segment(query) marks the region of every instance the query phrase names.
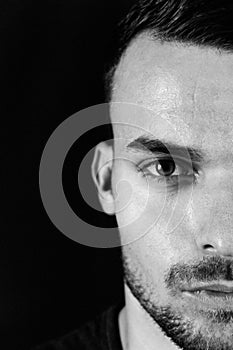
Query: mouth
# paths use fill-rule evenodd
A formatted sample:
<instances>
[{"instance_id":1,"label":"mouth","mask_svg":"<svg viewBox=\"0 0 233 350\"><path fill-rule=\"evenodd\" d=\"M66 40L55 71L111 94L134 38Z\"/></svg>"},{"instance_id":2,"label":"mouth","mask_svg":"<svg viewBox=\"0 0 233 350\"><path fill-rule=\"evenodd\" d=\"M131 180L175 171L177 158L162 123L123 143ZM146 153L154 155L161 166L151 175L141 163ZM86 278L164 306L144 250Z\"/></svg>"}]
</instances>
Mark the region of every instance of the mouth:
<instances>
[{"instance_id":1,"label":"mouth","mask_svg":"<svg viewBox=\"0 0 233 350\"><path fill-rule=\"evenodd\" d=\"M206 295L216 297L226 298L233 297L233 292L223 292L207 290L198 290L196 291L184 291L184 293L192 294L198 296L202 296Z\"/></svg>"},{"instance_id":2,"label":"mouth","mask_svg":"<svg viewBox=\"0 0 233 350\"><path fill-rule=\"evenodd\" d=\"M226 284L221 284L218 283L214 284L203 284L198 286L192 287L183 288L182 291L185 296L193 297L198 300L207 303L211 303L217 307L219 304L217 303L227 303L227 306L231 305L232 308L233 306L233 284L231 283L230 285Z\"/></svg>"},{"instance_id":3,"label":"mouth","mask_svg":"<svg viewBox=\"0 0 233 350\"><path fill-rule=\"evenodd\" d=\"M207 291L219 293L233 293L233 286L232 282L230 285L224 284L216 283L214 284L205 284L199 285L192 287L183 288L184 291L194 292L198 292Z\"/></svg>"}]
</instances>

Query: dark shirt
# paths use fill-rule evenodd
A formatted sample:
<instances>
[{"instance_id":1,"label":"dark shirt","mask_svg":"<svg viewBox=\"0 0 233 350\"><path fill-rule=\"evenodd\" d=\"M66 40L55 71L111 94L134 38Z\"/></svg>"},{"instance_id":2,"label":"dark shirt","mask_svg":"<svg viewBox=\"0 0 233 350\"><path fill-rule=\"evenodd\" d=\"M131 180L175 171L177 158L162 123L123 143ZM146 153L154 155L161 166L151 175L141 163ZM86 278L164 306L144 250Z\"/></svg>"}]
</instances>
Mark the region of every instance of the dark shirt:
<instances>
[{"instance_id":1,"label":"dark shirt","mask_svg":"<svg viewBox=\"0 0 233 350\"><path fill-rule=\"evenodd\" d=\"M93 321L87 323L79 329L72 332L66 335L59 339L51 341L43 345L37 347L32 350L123 350L121 343L119 330L118 323L118 316L121 309L122 305L118 304L111 307L100 315L96 316Z\"/></svg>"}]
</instances>

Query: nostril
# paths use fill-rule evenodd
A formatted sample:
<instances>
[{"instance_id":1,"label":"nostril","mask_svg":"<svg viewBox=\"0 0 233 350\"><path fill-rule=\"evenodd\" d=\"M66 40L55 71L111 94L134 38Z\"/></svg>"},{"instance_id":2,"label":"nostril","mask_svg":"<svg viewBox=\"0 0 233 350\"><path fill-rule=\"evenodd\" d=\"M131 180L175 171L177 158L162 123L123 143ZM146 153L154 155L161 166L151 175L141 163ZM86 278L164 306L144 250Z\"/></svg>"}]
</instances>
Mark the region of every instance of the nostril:
<instances>
[{"instance_id":1,"label":"nostril","mask_svg":"<svg viewBox=\"0 0 233 350\"><path fill-rule=\"evenodd\" d=\"M214 247L213 246L209 244L206 244L202 247L206 250L214 250Z\"/></svg>"}]
</instances>

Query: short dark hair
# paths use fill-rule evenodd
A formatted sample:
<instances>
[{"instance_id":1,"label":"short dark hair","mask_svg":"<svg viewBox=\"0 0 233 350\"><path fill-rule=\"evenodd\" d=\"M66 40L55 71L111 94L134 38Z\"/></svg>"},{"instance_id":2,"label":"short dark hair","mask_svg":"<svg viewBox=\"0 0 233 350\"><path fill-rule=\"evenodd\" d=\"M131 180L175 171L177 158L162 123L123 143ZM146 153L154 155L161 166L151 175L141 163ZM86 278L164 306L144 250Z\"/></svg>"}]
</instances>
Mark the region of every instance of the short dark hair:
<instances>
[{"instance_id":1,"label":"short dark hair","mask_svg":"<svg viewBox=\"0 0 233 350\"><path fill-rule=\"evenodd\" d=\"M209 47L230 52L233 52L233 0L138 0L130 10L123 20L119 24L119 35L116 53L110 67L105 76L106 97L107 103L111 100L114 75L117 66L122 55L132 40L144 31L149 31L155 39L161 42L174 42L205 47Z\"/></svg>"}]
</instances>

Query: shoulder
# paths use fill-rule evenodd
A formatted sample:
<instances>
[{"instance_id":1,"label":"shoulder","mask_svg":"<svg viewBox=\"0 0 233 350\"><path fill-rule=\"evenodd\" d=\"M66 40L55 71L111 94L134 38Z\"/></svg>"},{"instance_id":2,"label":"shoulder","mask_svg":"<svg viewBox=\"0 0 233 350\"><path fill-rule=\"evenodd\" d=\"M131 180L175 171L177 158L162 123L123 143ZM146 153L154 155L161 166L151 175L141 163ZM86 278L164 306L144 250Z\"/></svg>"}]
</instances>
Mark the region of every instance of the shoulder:
<instances>
[{"instance_id":1,"label":"shoulder","mask_svg":"<svg viewBox=\"0 0 233 350\"><path fill-rule=\"evenodd\" d=\"M100 314L96 316L93 320L86 323L82 326L76 330L71 332L60 338L50 341L44 345L38 346L30 350L108 350L110 347L109 342L112 342L112 337L117 338L113 340L114 342L119 341L118 336L118 327L117 320L119 312L122 306L118 305L114 305L109 308Z\"/></svg>"}]
</instances>

